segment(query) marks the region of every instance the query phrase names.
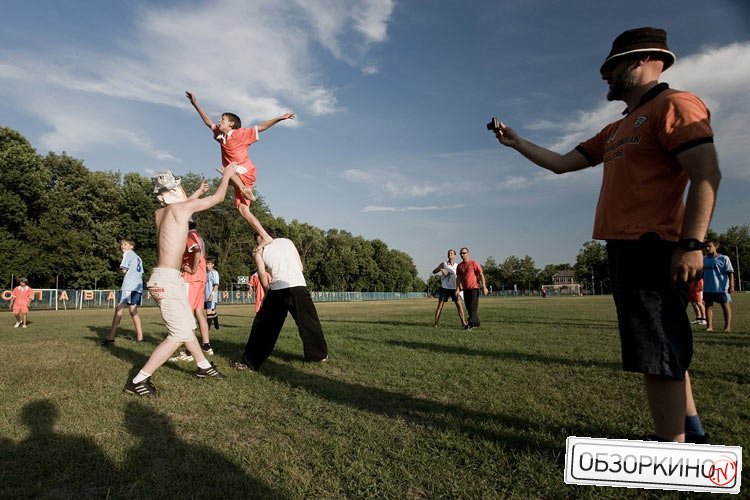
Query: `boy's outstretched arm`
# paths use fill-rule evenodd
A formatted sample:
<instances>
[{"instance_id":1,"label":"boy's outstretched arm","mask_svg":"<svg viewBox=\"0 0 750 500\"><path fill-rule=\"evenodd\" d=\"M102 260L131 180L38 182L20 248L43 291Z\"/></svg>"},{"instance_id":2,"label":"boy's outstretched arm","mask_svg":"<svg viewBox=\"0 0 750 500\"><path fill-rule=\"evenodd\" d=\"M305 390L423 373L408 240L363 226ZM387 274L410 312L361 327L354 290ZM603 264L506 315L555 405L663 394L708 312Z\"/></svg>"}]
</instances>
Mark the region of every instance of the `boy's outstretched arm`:
<instances>
[{"instance_id":1,"label":"boy's outstretched arm","mask_svg":"<svg viewBox=\"0 0 750 500\"><path fill-rule=\"evenodd\" d=\"M277 123L289 119L293 119L297 116L293 113L287 113L278 117L262 122L257 125L258 133L266 130Z\"/></svg>"},{"instance_id":2,"label":"boy's outstretched arm","mask_svg":"<svg viewBox=\"0 0 750 500\"><path fill-rule=\"evenodd\" d=\"M186 91L186 96L189 100L200 116L205 124L212 129L213 123L209 116L201 109L197 102L197 100L194 95L190 91Z\"/></svg>"}]
</instances>

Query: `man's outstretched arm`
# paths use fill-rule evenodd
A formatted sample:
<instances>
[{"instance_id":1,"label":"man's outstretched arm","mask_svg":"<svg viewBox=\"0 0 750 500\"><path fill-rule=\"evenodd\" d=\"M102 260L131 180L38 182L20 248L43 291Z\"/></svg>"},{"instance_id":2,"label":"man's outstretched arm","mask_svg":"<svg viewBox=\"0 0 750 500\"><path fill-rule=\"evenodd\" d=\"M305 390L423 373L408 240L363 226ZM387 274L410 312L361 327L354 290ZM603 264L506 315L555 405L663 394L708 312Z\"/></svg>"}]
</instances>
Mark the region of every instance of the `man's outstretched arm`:
<instances>
[{"instance_id":1,"label":"man's outstretched arm","mask_svg":"<svg viewBox=\"0 0 750 500\"><path fill-rule=\"evenodd\" d=\"M564 155L552 151L537 145L520 137L513 129L500 122L495 134L500 144L514 149L531 161L541 167L558 174L580 170L590 166L589 162L581 153L574 149Z\"/></svg>"}]
</instances>

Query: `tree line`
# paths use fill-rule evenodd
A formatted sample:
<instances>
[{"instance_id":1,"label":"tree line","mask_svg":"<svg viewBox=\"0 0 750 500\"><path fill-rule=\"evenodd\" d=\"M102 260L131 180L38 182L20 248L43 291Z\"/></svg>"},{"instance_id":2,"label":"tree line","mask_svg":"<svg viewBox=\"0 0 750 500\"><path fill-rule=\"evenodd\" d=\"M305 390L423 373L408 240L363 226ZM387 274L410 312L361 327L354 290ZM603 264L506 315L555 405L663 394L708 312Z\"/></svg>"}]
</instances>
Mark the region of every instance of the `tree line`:
<instances>
[{"instance_id":1,"label":"tree line","mask_svg":"<svg viewBox=\"0 0 750 500\"><path fill-rule=\"evenodd\" d=\"M34 288L52 288L59 282L59 288L118 288L121 279L118 269L122 257L118 242L123 238L133 239L148 274L156 263L156 241L154 212L158 207L150 179L137 173L89 171L82 161L65 154L49 153L42 157L21 134L9 128L0 128L0 282L0 286L10 287L12 277L26 276ZM369 240L338 229L324 230L296 220L289 222L273 215L262 197L258 196L252 210L260 221L279 236L293 240L300 251L309 288L322 291L423 291L426 284L419 278L411 255L389 248L381 239ZM246 276L255 271L250 251L255 244L252 231L236 210L232 195L221 204L195 216L197 229L206 242L207 254L215 258L225 288L239 276ZM203 177L190 172L181 178L188 195L197 189ZM215 179L211 188L215 189L219 181Z\"/></svg>"},{"instance_id":2,"label":"tree line","mask_svg":"<svg viewBox=\"0 0 750 500\"><path fill-rule=\"evenodd\" d=\"M523 257L509 256L500 264L491 256L482 264L487 286L495 292L506 290L537 291L543 286L553 284L553 276L560 271L574 271L574 281L583 286L585 290L598 294L606 294L611 293L606 247L603 242L592 240L583 244L576 257L575 263L550 264L541 269L536 267L533 259L527 255ZM729 256L735 271L735 289L747 291L750 287L750 225L745 224L741 226L731 226L721 234L709 229L706 240L719 243L719 252ZM435 290L440 286L440 277L435 275L430 277L427 283L428 289Z\"/></svg>"},{"instance_id":3,"label":"tree line","mask_svg":"<svg viewBox=\"0 0 750 500\"><path fill-rule=\"evenodd\" d=\"M150 179L136 173L89 171L81 160L52 152L42 157L21 134L9 128L0 128L0 286L10 287L12 277L26 276L35 288L53 288L58 280L60 288L117 288L121 279L118 269L121 258L119 242L122 238L134 239L148 274L156 262L154 211L158 208ZM389 247L379 239L369 240L340 229L323 229L295 220L288 222L274 215L260 195L252 207L256 217L279 236L293 240L299 249L309 288L321 291L421 291L438 289L440 280L432 275L426 284L420 277L410 255ZM483 265L487 283L495 291L513 289L536 290L553 282L552 276L559 271L573 270L576 282L597 293L610 293L607 258L604 243L588 240L579 251L575 263L551 264L539 269L530 256L510 256L500 263L490 256ZM215 258L225 287L239 276L246 276L255 271L250 251L254 244L253 233L237 212L231 195L223 203L195 216L198 230L206 242L207 254ZM738 279L743 266L750 262L750 231L747 225L731 227L721 234L709 230L708 238L719 242L720 252L730 255ZM187 173L182 181L188 195L203 181L200 175ZM214 179L212 189L219 183Z\"/></svg>"}]
</instances>

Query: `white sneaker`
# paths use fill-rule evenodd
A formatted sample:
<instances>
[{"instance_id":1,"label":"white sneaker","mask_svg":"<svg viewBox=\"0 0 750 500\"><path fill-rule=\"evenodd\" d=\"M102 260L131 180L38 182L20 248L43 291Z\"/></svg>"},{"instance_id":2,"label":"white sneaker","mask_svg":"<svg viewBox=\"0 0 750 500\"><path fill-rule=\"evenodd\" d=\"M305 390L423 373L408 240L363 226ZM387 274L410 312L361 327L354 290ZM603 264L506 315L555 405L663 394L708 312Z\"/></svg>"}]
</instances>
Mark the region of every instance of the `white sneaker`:
<instances>
[{"instance_id":1,"label":"white sneaker","mask_svg":"<svg viewBox=\"0 0 750 500\"><path fill-rule=\"evenodd\" d=\"M18 328L21 324L20 320L19 322L16 322L14 328Z\"/></svg>"},{"instance_id":2,"label":"white sneaker","mask_svg":"<svg viewBox=\"0 0 750 500\"><path fill-rule=\"evenodd\" d=\"M169 358L168 362L177 362L182 361L191 362L194 360L193 356L188 353L182 352L181 351L178 355L173 357Z\"/></svg>"},{"instance_id":3,"label":"white sneaker","mask_svg":"<svg viewBox=\"0 0 750 500\"><path fill-rule=\"evenodd\" d=\"M25 329L26 327L27 329L27 325L25 324L23 324L22 327L23 328Z\"/></svg>"}]
</instances>

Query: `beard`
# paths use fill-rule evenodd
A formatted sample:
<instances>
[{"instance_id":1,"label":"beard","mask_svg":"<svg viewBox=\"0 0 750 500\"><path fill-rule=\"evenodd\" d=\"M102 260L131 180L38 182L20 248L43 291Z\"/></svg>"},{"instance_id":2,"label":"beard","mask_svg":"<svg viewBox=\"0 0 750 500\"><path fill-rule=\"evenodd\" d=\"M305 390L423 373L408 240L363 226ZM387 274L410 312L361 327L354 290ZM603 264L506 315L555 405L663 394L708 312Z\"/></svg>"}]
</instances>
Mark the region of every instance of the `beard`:
<instances>
[{"instance_id":1,"label":"beard","mask_svg":"<svg viewBox=\"0 0 750 500\"><path fill-rule=\"evenodd\" d=\"M621 71L614 81L610 82L609 90L607 94L607 100L610 101L622 100L629 91L638 86L638 83L633 71L636 65L629 65Z\"/></svg>"}]
</instances>

